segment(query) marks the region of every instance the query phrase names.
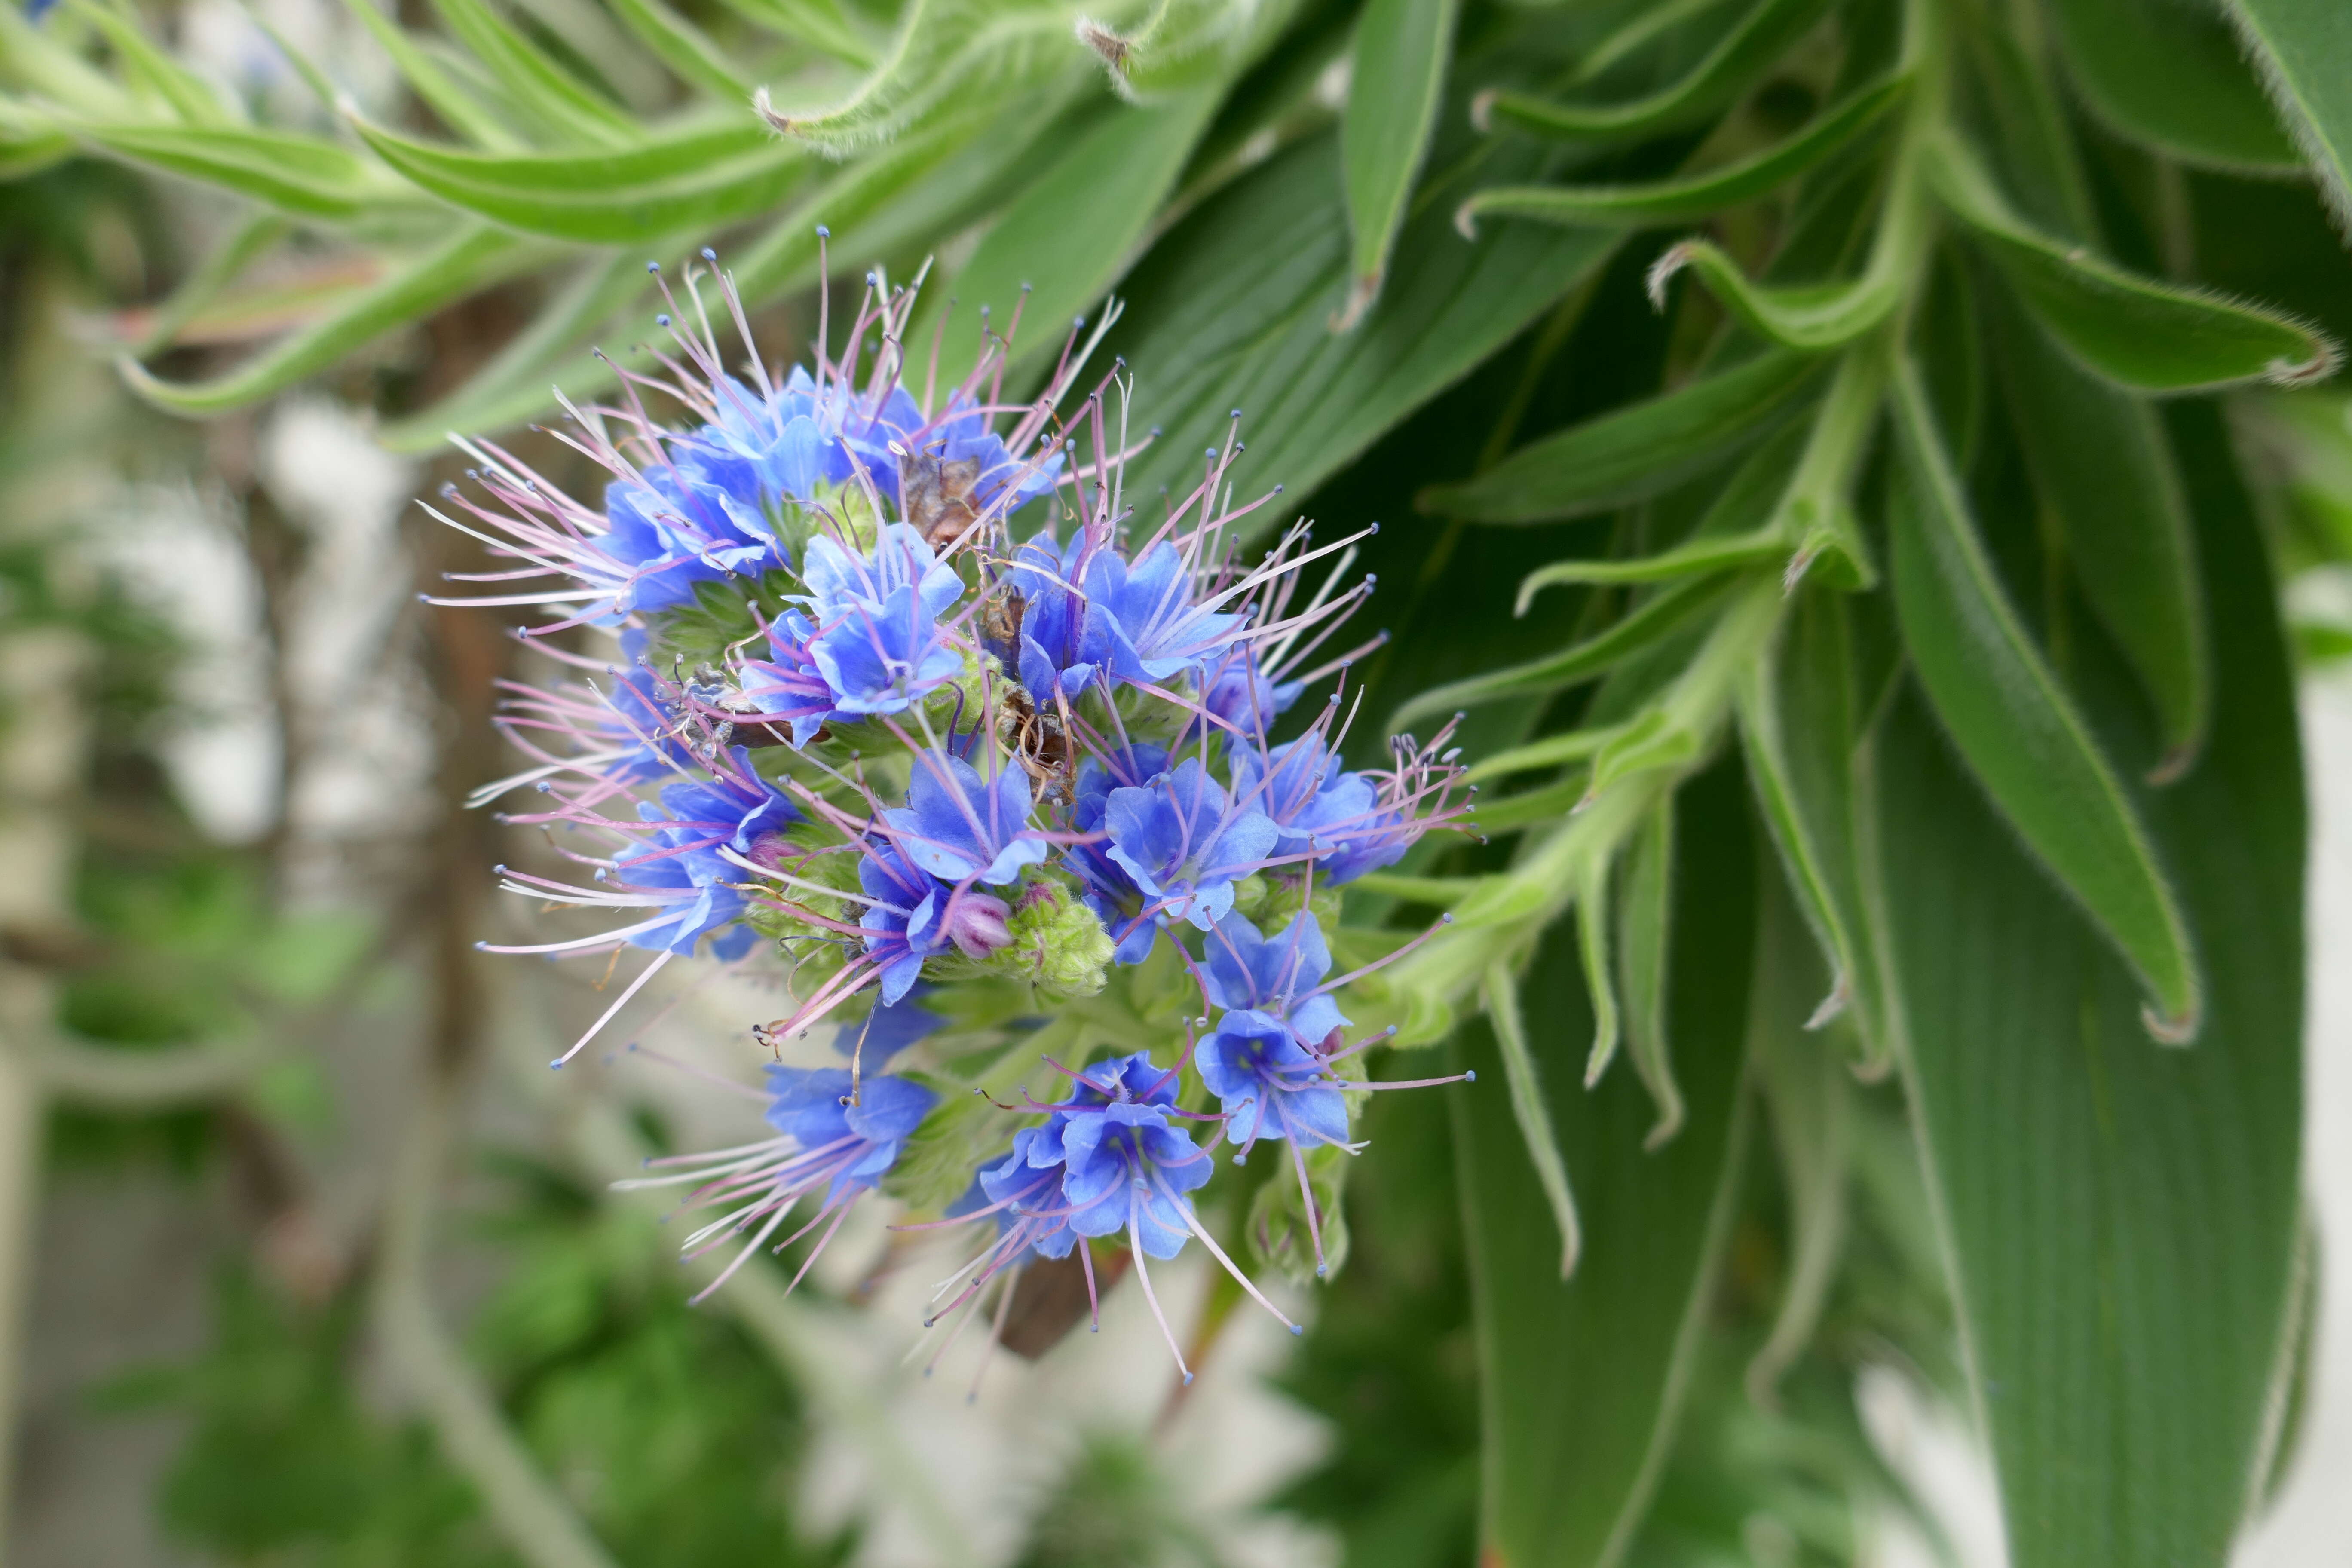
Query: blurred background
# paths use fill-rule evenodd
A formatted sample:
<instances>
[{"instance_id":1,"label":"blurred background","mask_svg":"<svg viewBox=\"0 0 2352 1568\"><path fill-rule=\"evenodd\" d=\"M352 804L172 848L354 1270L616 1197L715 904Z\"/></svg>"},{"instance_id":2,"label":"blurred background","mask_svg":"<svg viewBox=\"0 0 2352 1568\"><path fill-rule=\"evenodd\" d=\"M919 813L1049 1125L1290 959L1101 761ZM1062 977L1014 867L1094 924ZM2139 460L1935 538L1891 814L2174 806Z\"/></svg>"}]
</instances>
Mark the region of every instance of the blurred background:
<instances>
[{"instance_id":1,"label":"blurred background","mask_svg":"<svg viewBox=\"0 0 2352 1568\"><path fill-rule=\"evenodd\" d=\"M1479 1419L1469 1294L1442 1104L1382 1096L1370 1125L1383 1151L1349 1192L1352 1257L1300 1342L1214 1296L1196 1255L1162 1288L1206 1371L1180 1389L1133 1291L1112 1294L1102 1330L1020 1356L907 1364L926 1280L907 1276L878 1215L836 1244L799 1294L757 1273L696 1310L655 1206L605 1190L646 1152L724 1142L741 1126L677 1071L624 1056L551 1075L547 1059L605 1005L592 973L476 953L478 940L519 937L530 911L499 905L489 868L519 850L467 795L512 765L488 724L496 680L520 664L499 615L420 604L477 552L415 504L459 471L450 457L393 455L377 432L460 386L533 317L541 283L491 286L341 357L329 374L200 424L163 415L127 391L112 355L168 339L173 373L200 378L352 289L366 251L289 248L194 316L161 320L178 287L236 227L216 195L79 155L0 175L0 1258L5 1561L30 1568L182 1564L1067 1564L1470 1565L1475 1558ZM2344 1563L2352 1514L2352 679L2315 665L2304 707L2315 795L2308 1137L2323 1282L2316 1358L2294 1470L2241 1561L2271 1568ZM1885 1563L2001 1561L1989 1471L1959 1418L1892 1373L1859 1388L1861 1426L1941 1528L1888 1514L1867 1552ZM325 115L252 12L226 0L188 0L163 17L177 58L284 119ZM404 88L379 39L327 0L268 0L257 11L376 120L397 119ZM757 993L675 972L644 1042L740 1077ZM2346 618L2347 584L2322 567L2294 588L2319 621ZM807 338L813 295L761 313L769 342ZM1789 1562L1769 1519L1745 1535L1753 1562ZM561 1499L523 1555L507 1529ZM562 450L526 437L521 449L563 478Z\"/></svg>"}]
</instances>

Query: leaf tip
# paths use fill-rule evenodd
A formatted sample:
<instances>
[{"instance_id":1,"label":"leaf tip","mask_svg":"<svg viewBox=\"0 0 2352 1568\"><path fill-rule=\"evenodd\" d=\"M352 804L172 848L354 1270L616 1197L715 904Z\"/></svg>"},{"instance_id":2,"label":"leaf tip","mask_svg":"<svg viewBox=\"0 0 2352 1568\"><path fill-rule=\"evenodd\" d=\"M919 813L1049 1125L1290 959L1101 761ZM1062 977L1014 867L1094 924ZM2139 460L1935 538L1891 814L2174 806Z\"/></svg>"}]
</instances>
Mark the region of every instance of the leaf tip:
<instances>
[{"instance_id":1,"label":"leaf tip","mask_svg":"<svg viewBox=\"0 0 2352 1568\"><path fill-rule=\"evenodd\" d=\"M2332 339L2314 331L2311 335L2312 355L2307 361L2296 363L2283 356L2273 360L2263 368L2263 379L2271 384L2290 388L2314 385L2330 379L2341 366L2343 355L2340 346Z\"/></svg>"},{"instance_id":2,"label":"leaf tip","mask_svg":"<svg viewBox=\"0 0 2352 1568\"><path fill-rule=\"evenodd\" d=\"M1363 320L1378 299L1384 282L1384 270L1375 270L1357 276L1351 283L1347 299L1341 309L1331 315L1328 323L1329 331L1336 335L1350 331Z\"/></svg>"},{"instance_id":3,"label":"leaf tip","mask_svg":"<svg viewBox=\"0 0 2352 1568\"><path fill-rule=\"evenodd\" d=\"M1803 1026L1806 1031L1817 1031L1825 1027L1845 1013L1851 1002L1851 991L1847 976L1841 970L1831 990L1808 1018Z\"/></svg>"},{"instance_id":4,"label":"leaf tip","mask_svg":"<svg viewBox=\"0 0 2352 1568\"><path fill-rule=\"evenodd\" d=\"M1653 263L1644 279L1644 290L1654 310L1663 312L1666 305L1666 289L1673 278L1691 264L1697 251L1697 242L1686 240L1672 246Z\"/></svg>"},{"instance_id":5,"label":"leaf tip","mask_svg":"<svg viewBox=\"0 0 2352 1568\"><path fill-rule=\"evenodd\" d=\"M2201 1005L2192 999L2189 1006L2178 1014L2168 1016L2158 1013L2152 1004L2142 1005L2141 1018L2144 1028L2158 1044L2171 1047L2185 1047L2194 1042L2201 1027Z\"/></svg>"},{"instance_id":6,"label":"leaf tip","mask_svg":"<svg viewBox=\"0 0 2352 1568\"><path fill-rule=\"evenodd\" d=\"M2201 753L2201 741L2192 739L2171 746L2145 774L2145 781L2150 787L2162 788L2179 781L2190 771Z\"/></svg>"},{"instance_id":7,"label":"leaf tip","mask_svg":"<svg viewBox=\"0 0 2352 1568\"><path fill-rule=\"evenodd\" d=\"M1499 96L1499 89L1489 88L1479 91L1472 98L1469 109L1469 117L1474 129L1482 133L1493 133L1493 109Z\"/></svg>"},{"instance_id":8,"label":"leaf tip","mask_svg":"<svg viewBox=\"0 0 2352 1568\"><path fill-rule=\"evenodd\" d=\"M1454 227L1464 239L1475 242L1477 236L1477 200L1474 197L1463 202L1456 209L1453 221Z\"/></svg>"}]
</instances>

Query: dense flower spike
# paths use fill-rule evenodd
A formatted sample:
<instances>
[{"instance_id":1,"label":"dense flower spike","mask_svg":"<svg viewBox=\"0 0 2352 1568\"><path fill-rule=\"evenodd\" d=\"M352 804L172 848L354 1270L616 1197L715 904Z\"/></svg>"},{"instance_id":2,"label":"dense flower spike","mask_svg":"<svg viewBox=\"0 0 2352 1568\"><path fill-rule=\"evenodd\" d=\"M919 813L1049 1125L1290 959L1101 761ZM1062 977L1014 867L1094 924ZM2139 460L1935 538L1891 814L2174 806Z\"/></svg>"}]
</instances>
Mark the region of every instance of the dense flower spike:
<instances>
[{"instance_id":1,"label":"dense flower spike","mask_svg":"<svg viewBox=\"0 0 2352 1568\"><path fill-rule=\"evenodd\" d=\"M663 377L624 368L614 405L575 409L562 439L604 471L600 506L572 500L506 451L484 445L448 519L509 559L487 603L550 612L526 637L562 669L562 685L511 689L502 723L531 765L482 793L538 800L508 818L545 827L561 865L506 872L509 887L544 903L618 913L604 928L505 952L652 955L580 1043L611 1022L672 957L695 954L767 968L793 1002L753 1037L775 1051L825 1027L847 1066L770 1068L771 1140L662 1165L724 1215L688 1240L689 1253L750 1236L731 1271L811 1199L799 1236L831 1231L857 1195L881 1185L936 1216L916 1224L987 1230L932 1316L1004 1310L1023 1268L1075 1257L1095 1292L1095 1247L1124 1246L1156 1315L1150 1268L1197 1240L1269 1308L1202 1221L1216 1147L1287 1144L1319 1268L1324 1218L1305 1160L1314 1150L1353 1151L1353 1092L1339 1066L1393 1030L1349 1045L1330 948L1339 886L1393 861L1466 805L1446 742L1400 745L1385 771L1347 765L1348 668L1377 641L1332 654L1325 647L1371 584L1349 579L1358 535L1319 546L1302 522L1249 560L1240 536L1264 501L1233 502L1234 440L1208 453L1197 489L1139 520L1123 496L1125 376L1078 385L1095 342L1076 331L1034 403L1002 403L1008 341L990 336L977 370L942 395L907 356L916 292L874 275L837 355L823 325L812 365L782 370L758 359L730 282L697 264L672 301ZM709 322L714 287L750 357L731 364ZM1024 1067L1062 1039L1092 1043L1076 1068ZM1312 687L1338 679L1307 723L1275 732ZM1080 1016L1118 1017L1127 1037L1108 1057ZM992 1082L1018 1103L939 1092ZM1064 1005L1105 991L1104 1013ZM604 658L581 638L617 637Z\"/></svg>"}]
</instances>

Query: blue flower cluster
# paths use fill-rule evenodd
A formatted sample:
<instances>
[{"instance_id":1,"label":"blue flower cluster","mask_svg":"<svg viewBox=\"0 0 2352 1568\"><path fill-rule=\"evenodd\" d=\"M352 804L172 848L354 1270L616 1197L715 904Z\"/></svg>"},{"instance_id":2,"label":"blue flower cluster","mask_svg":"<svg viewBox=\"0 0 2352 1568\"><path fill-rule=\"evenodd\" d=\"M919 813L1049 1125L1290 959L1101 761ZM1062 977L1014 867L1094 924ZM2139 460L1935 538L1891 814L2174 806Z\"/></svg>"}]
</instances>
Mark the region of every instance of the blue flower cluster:
<instances>
[{"instance_id":1,"label":"blue flower cluster","mask_svg":"<svg viewBox=\"0 0 2352 1568\"><path fill-rule=\"evenodd\" d=\"M1303 523L1245 567L1225 478L1238 445L1213 453L1202 485L1140 541L1129 537L1102 409L1114 375L1062 421L1084 352L1035 405L997 408L991 358L929 414L904 385L899 352L913 297L873 279L844 358L775 376L752 357L749 378L725 370L714 341L679 334L686 379L659 389L702 417L685 431L653 425L633 378L626 406L577 414L576 444L612 473L600 510L582 506L499 449L476 446L478 489L457 498L526 568L489 577L551 582L487 601L556 610L532 635L575 679L515 695L505 721L535 765L499 786L531 785L544 806L509 818L561 829L590 880L508 868L508 886L538 900L626 912L623 926L509 950L565 955L634 946L656 954L579 1044L607 1024L666 962L695 952L777 968L795 1005L753 1037L773 1049L825 1023L852 1055L847 1068L771 1069L772 1144L685 1164L700 1203L735 1205L722 1229L769 1233L803 1195L819 1223L883 1181L927 1123L950 1131L970 1106L884 1064L980 1005L950 995L1025 997L992 1038L1055 1028L1054 1006L1147 971L1188 976L1202 1016L1164 1039L1068 1070L1066 1089L978 1131L950 1220L996 1225L960 1301L1030 1261L1077 1258L1092 1282L1091 1239L1124 1240L1140 1272L1198 1238L1229 1266L1193 1209L1219 1142L1289 1144L1319 1270L1322 1231L1304 1156L1325 1146L1352 1151L1346 1059L1383 1036L1348 1045L1326 930L1336 888L1390 864L1462 808L1452 752L1403 742L1381 772L1347 766L1340 690L1277 742L1275 723L1354 656L1321 650L1370 584L1336 589L1354 541L1318 546ZM617 632L622 662L606 666L549 639L582 626ZM1332 579L1302 593L1303 570L1322 560Z\"/></svg>"}]
</instances>

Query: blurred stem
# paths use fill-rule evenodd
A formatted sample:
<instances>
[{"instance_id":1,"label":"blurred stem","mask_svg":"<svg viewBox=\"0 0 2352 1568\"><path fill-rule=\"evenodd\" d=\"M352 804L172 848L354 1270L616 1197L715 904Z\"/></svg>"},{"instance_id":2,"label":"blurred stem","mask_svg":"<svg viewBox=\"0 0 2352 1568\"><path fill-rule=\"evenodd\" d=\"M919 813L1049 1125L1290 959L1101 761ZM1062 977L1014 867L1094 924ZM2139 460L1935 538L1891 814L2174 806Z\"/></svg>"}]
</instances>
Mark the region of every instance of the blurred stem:
<instances>
[{"instance_id":1,"label":"blurred stem","mask_svg":"<svg viewBox=\"0 0 2352 1568\"><path fill-rule=\"evenodd\" d=\"M426 1086L404 1142L379 1247L375 1310L382 1342L401 1380L424 1406L447 1458L469 1478L510 1548L532 1568L618 1568L533 1462L435 1317L425 1291L425 1271L434 1197L446 1158L457 1087L446 1074Z\"/></svg>"}]
</instances>

